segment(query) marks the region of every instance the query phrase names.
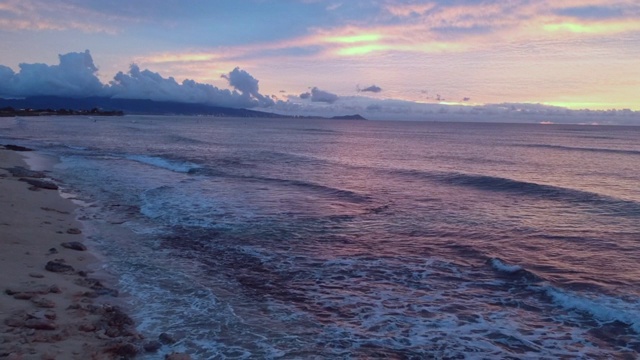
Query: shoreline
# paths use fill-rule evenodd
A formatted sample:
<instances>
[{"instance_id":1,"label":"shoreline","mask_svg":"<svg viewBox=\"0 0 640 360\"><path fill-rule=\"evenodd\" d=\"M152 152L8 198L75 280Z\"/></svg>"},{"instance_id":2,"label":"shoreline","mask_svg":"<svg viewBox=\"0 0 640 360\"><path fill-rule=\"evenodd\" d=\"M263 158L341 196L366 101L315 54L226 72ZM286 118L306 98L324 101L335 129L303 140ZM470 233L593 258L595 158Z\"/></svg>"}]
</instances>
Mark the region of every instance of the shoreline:
<instances>
[{"instance_id":1,"label":"shoreline","mask_svg":"<svg viewBox=\"0 0 640 360\"><path fill-rule=\"evenodd\" d=\"M134 356L142 352L143 337L136 332L133 321L120 307L111 304L119 303L117 290L104 286L102 276L96 272L100 265L94 249L87 249L82 223L76 219L75 210L79 207L58 191L55 182L48 181L45 169L53 165L0 146L0 207L4 209L0 214L0 283L2 287L0 297L0 358L13 359L109 359ZM143 348L160 347L158 342L147 342Z\"/></svg>"}]
</instances>

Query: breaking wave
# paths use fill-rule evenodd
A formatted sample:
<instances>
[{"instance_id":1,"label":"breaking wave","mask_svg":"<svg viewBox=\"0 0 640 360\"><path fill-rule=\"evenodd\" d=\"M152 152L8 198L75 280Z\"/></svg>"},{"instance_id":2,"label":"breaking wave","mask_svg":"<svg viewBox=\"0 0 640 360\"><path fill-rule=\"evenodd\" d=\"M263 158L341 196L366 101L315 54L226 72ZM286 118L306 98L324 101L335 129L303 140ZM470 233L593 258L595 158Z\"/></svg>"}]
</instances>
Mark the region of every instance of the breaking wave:
<instances>
[{"instance_id":1,"label":"breaking wave","mask_svg":"<svg viewBox=\"0 0 640 360\"><path fill-rule=\"evenodd\" d=\"M193 163L181 161L171 160L162 157L143 155L129 155L125 157L130 160L145 164L181 173L188 173L194 169L201 167Z\"/></svg>"}]
</instances>

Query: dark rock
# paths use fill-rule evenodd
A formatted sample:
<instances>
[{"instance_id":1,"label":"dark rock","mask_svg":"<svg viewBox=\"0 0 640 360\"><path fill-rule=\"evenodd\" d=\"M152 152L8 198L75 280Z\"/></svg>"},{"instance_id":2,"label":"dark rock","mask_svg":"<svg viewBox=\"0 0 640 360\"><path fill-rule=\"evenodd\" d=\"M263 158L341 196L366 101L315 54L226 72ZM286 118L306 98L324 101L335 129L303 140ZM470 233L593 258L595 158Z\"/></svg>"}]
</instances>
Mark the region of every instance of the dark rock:
<instances>
[{"instance_id":1,"label":"dark rock","mask_svg":"<svg viewBox=\"0 0 640 360\"><path fill-rule=\"evenodd\" d=\"M41 207L42 210L54 212L61 214L69 214L71 213L67 211L63 211L47 207ZM49 222L44 222L50 224L52 224Z\"/></svg>"},{"instance_id":2,"label":"dark rock","mask_svg":"<svg viewBox=\"0 0 640 360\"><path fill-rule=\"evenodd\" d=\"M6 168L4 169L11 173L13 177L39 178L45 178L46 176L43 172L35 171L19 166L14 166L16 167Z\"/></svg>"},{"instance_id":3,"label":"dark rock","mask_svg":"<svg viewBox=\"0 0 640 360\"><path fill-rule=\"evenodd\" d=\"M162 343L161 343L158 341L150 341L143 344L143 349L147 352L152 353L156 352L162 347Z\"/></svg>"},{"instance_id":4,"label":"dark rock","mask_svg":"<svg viewBox=\"0 0 640 360\"><path fill-rule=\"evenodd\" d=\"M4 148L7 150L16 151L23 151L21 152L28 151L33 151L33 149L17 145L9 144L5 145L4 144Z\"/></svg>"},{"instance_id":5,"label":"dark rock","mask_svg":"<svg viewBox=\"0 0 640 360\"><path fill-rule=\"evenodd\" d=\"M94 293L98 296L105 296L118 297L119 295L119 291L114 289L106 288L107 287L100 289L98 289L94 290Z\"/></svg>"},{"instance_id":6,"label":"dark rock","mask_svg":"<svg viewBox=\"0 0 640 360\"><path fill-rule=\"evenodd\" d=\"M29 178L25 178L23 177L19 179L19 180L27 183L38 189L41 188L43 189L56 190L58 189L58 187L55 183L48 181L44 180L40 180Z\"/></svg>"},{"instance_id":7,"label":"dark rock","mask_svg":"<svg viewBox=\"0 0 640 360\"><path fill-rule=\"evenodd\" d=\"M42 330L54 330L58 327L57 326L54 322L48 319L29 319L24 322L24 326L31 329Z\"/></svg>"},{"instance_id":8,"label":"dark rock","mask_svg":"<svg viewBox=\"0 0 640 360\"><path fill-rule=\"evenodd\" d=\"M16 299L21 300L29 300L39 295L44 295L52 292L51 288L43 287L36 287L26 290L22 290L6 289L5 293L12 296Z\"/></svg>"},{"instance_id":9,"label":"dark rock","mask_svg":"<svg viewBox=\"0 0 640 360\"><path fill-rule=\"evenodd\" d=\"M134 321L117 306L103 305L101 309L98 313L102 315L100 321L99 326L105 330L105 334L111 337L126 336L130 336L134 334L129 328L134 325Z\"/></svg>"},{"instance_id":10,"label":"dark rock","mask_svg":"<svg viewBox=\"0 0 640 360\"><path fill-rule=\"evenodd\" d=\"M176 339L171 335L165 332L164 332L159 335L159 341L164 344L172 344L176 342Z\"/></svg>"},{"instance_id":11,"label":"dark rock","mask_svg":"<svg viewBox=\"0 0 640 360\"><path fill-rule=\"evenodd\" d=\"M79 330L85 332L93 332L97 329L95 325L88 323L84 324L82 324L79 326Z\"/></svg>"},{"instance_id":12,"label":"dark rock","mask_svg":"<svg viewBox=\"0 0 640 360\"><path fill-rule=\"evenodd\" d=\"M50 310L46 310L44 314L45 318L49 319L50 320L55 320L57 318L57 314L54 311Z\"/></svg>"},{"instance_id":13,"label":"dark rock","mask_svg":"<svg viewBox=\"0 0 640 360\"><path fill-rule=\"evenodd\" d=\"M62 247L78 251L86 251L87 247L83 244L79 242L75 241L71 241L73 242L64 242L60 244ZM70 229L66 231L68 232L66 233L70 233L69 231L73 230L71 229Z\"/></svg>"},{"instance_id":14,"label":"dark rock","mask_svg":"<svg viewBox=\"0 0 640 360\"><path fill-rule=\"evenodd\" d=\"M37 296L31 298L31 302L37 307L42 308L53 308L57 305L53 301L43 297Z\"/></svg>"},{"instance_id":15,"label":"dark rock","mask_svg":"<svg viewBox=\"0 0 640 360\"><path fill-rule=\"evenodd\" d=\"M6 294L11 296L17 293L21 292L21 291L9 288L8 287L5 291Z\"/></svg>"},{"instance_id":16,"label":"dark rock","mask_svg":"<svg viewBox=\"0 0 640 360\"><path fill-rule=\"evenodd\" d=\"M7 288L5 291L6 294L12 296L18 295L21 296L25 296L21 299L29 299L36 295L44 295L50 293L50 287L44 286L36 286L23 289ZM27 295L19 295L21 294L29 294Z\"/></svg>"},{"instance_id":17,"label":"dark rock","mask_svg":"<svg viewBox=\"0 0 640 360\"><path fill-rule=\"evenodd\" d=\"M116 327L108 327L110 328L106 329L105 334L106 335L109 337L114 338L119 337L123 335L121 330Z\"/></svg>"},{"instance_id":18,"label":"dark rock","mask_svg":"<svg viewBox=\"0 0 640 360\"><path fill-rule=\"evenodd\" d=\"M134 321L125 313L117 306L105 306L104 309L105 311L104 316L109 326L124 327L133 325Z\"/></svg>"},{"instance_id":19,"label":"dark rock","mask_svg":"<svg viewBox=\"0 0 640 360\"><path fill-rule=\"evenodd\" d=\"M119 356L128 357L128 356L132 357L138 354L139 350L134 344L129 343L117 342L107 347L106 352L114 354Z\"/></svg>"},{"instance_id":20,"label":"dark rock","mask_svg":"<svg viewBox=\"0 0 640 360\"><path fill-rule=\"evenodd\" d=\"M30 342L38 343L36 342L45 343L54 343L59 342L63 340L67 337L62 333L45 334L43 333L36 333L30 340ZM55 359L55 357L48 357L45 353L39 358L43 360L48 360ZM53 356L50 353L49 356ZM34 353L36 352L31 352Z\"/></svg>"},{"instance_id":21,"label":"dark rock","mask_svg":"<svg viewBox=\"0 0 640 360\"><path fill-rule=\"evenodd\" d=\"M26 314L27 319L45 319L54 320L57 318L57 314L52 310L35 310L37 311L32 311Z\"/></svg>"},{"instance_id":22,"label":"dark rock","mask_svg":"<svg viewBox=\"0 0 640 360\"><path fill-rule=\"evenodd\" d=\"M4 320L5 325L9 326L10 327L23 327L25 323L26 319L26 313L22 312L18 312L20 313L15 313L13 314L9 317Z\"/></svg>"},{"instance_id":23,"label":"dark rock","mask_svg":"<svg viewBox=\"0 0 640 360\"><path fill-rule=\"evenodd\" d=\"M59 273L73 273L75 270L72 266L65 264L61 261L59 259L51 261L50 261L44 266L47 271Z\"/></svg>"},{"instance_id":24,"label":"dark rock","mask_svg":"<svg viewBox=\"0 0 640 360\"><path fill-rule=\"evenodd\" d=\"M94 299L100 296L95 292L93 291L85 291L87 292L83 292L81 296L87 298L92 299Z\"/></svg>"},{"instance_id":25,"label":"dark rock","mask_svg":"<svg viewBox=\"0 0 640 360\"><path fill-rule=\"evenodd\" d=\"M105 312L104 307L91 304L89 305L87 305L86 308L91 314L98 314L103 315Z\"/></svg>"},{"instance_id":26,"label":"dark rock","mask_svg":"<svg viewBox=\"0 0 640 360\"><path fill-rule=\"evenodd\" d=\"M49 288L49 292L51 293L55 293L57 294L62 293L62 291L59 286L55 285L51 285Z\"/></svg>"},{"instance_id":27,"label":"dark rock","mask_svg":"<svg viewBox=\"0 0 640 360\"><path fill-rule=\"evenodd\" d=\"M59 251L55 248L50 248L48 251L49 256L50 255L59 253L57 252Z\"/></svg>"},{"instance_id":28,"label":"dark rock","mask_svg":"<svg viewBox=\"0 0 640 360\"><path fill-rule=\"evenodd\" d=\"M36 296L36 293L30 292L19 292L21 293L16 293L13 295L14 299L21 300L29 300Z\"/></svg>"},{"instance_id":29,"label":"dark rock","mask_svg":"<svg viewBox=\"0 0 640 360\"><path fill-rule=\"evenodd\" d=\"M191 356L187 354L183 353L173 353L165 355L165 360L191 360Z\"/></svg>"},{"instance_id":30,"label":"dark rock","mask_svg":"<svg viewBox=\"0 0 640 360\"><path fill-rule=\"evenodd\" d=\"M73 234L75 235L80 234L83 232L79 229L75 228L71 228L67 230L67 234ZM80 245L84 247L84 245L80 244ZM83 249L86 250L86 247ZM78 242L74 242L72 243L76 243ZM78 250L77 248L76 250Z\"/></svg>"},{"instance_id":31,"label":"dark rock","mask_svg":"<svg viewBox=\"0 0 640 360\"><path fill-rule=\"evenodd\" d=\"M29 273L28 275L33 278L44 278L44 275L39 273Z\"/></svg>"},{"instance_id":32,"label":"dark rock","mask_svg":"<svg viewBox=\"0 0 640 360\"><path fill-rule=\"evenodd\" d=\"M73 281L78 285L89 288L94 290L89 297L95 297L104 295L108 295L116 297L120 294L117 290L108 288L103 285L98 279L91 278L85 277L87 278L80 278Z\"/></svg>"}]
</instances>

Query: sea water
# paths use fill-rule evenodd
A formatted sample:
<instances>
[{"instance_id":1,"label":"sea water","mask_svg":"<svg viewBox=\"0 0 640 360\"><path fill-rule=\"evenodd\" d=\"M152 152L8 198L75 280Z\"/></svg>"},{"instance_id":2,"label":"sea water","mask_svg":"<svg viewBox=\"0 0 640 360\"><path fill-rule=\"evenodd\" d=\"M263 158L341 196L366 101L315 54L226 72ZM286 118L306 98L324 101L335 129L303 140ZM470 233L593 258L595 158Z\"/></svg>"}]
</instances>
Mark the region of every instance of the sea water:
<instances>
[{"instance_id":1,"label":"sea water","mask_svg":"<svg viewBox=\"0 0 640 360\"><path fill-rule=\"evenodd\" d=\"M640 348L640 127L402 122L127 116L120 118L49 117L0 119L1 141L32 147L60 159L53 172L65 191L92 205L82 208L79 215L105 259L105 269L116 278L141 332L151 338L164 331L177 335L178 343L161 351L185 351L200 359L320 359L329 358L562 359L638 358ZM163 352L147 358L163 358Z\"/></svg>"}]
</instances>

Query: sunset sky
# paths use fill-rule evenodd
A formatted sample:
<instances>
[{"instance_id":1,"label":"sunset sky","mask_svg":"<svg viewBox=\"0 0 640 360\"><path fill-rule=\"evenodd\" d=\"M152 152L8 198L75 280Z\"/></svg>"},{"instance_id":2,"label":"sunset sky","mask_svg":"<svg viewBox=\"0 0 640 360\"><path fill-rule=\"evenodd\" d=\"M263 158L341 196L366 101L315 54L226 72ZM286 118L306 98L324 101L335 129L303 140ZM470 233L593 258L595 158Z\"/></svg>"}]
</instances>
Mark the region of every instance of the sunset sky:
<instances>
[{"instance_id":1,"label":"sunset sky","mask_svg":"<svg viewBox=\"0 0 640 360\"><path fill-rule=\"evenodd\" d=\"M259 93L274 100L276 111L313 106L352 108L366 104L369 108L403 106L414 103L478 105L508 103L537 103L579 109L640 109L640 0L520 0L498 1L461 0L455 1L339 0L200 0L1 0L0 5L0 63L19 73L19 63L59 64L58 54L90 50L100 81L107 85L120 70L127 74L132 63L166 78L173 77L177 83L190 79L222 89L233 89L229 75L237 67L259 81Z\"/></svg>"}]
</instances>

